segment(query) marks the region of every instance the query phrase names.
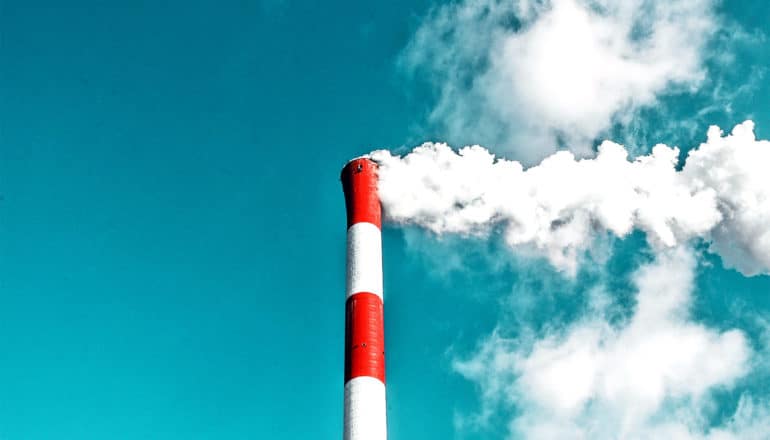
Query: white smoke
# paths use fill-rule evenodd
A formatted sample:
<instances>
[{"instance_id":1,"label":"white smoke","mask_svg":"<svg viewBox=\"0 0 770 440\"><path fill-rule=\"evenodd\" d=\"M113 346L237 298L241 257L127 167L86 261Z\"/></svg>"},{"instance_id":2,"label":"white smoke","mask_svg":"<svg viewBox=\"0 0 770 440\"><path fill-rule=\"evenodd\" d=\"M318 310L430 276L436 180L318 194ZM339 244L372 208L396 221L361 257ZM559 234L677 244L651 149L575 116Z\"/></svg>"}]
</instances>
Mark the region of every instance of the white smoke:
<instances>
[{"instance_id":1,"label":"white smoke","mask_svg":"<svg viewBox=\"0 0 770 440\"><path fill-rule=\"evenodd\" d=\"M564 144L580 156L590 154L593 140L610 128L614 122L629 123L641 109L653 107L661 95L697 90L706 78L706 62L711 55L705 48L722 24L716 17L713 0L513 0L469 0L437 8L420 26L401 59L407 70L428 79L438 92L438 101L431 115L431 121L445 128L448 138L461 142L481 142L499 151L512 152L526 164L533 163Z\"/></svg>"},{"instance_id":2,"label":"white smoke","mask_svg":"<svg viewBox=\"0 0 770 440\"><path fill-rule=\"evenodd\" d=\"M483 425L487 416L500 409L516 409L510 428L511 438L556 439L723 439L765 439L770 427L765 406L756 406L747 395L742 399L733 417L721 426L711 426L708 421L714 409L710 394L717 389L730 389L749 369L752 352L743 333L739 330L715 331L689 319L696 263L695 255L683 247L660 252L656 261L637 270L634 279L637 303L633 314L626 324L613 325L604 316L601 310L560 331L555 331L531 343L507 339L495 334L486 340L472 357L454 363L456 371L479 386L484 396L481 418L474 422Z\"/></svg>"},{"instance_id":3,"label":"white smoke","mask_svg":"<svg viewBox=\"0 0 770 440\"><path fill-rule=\"evenodd\" d=\"M429 118L444 138L458 145L480 143L519 161L506 160L477 145L455 151L444 143L426 143L400 158L384 150L370 154L380 165L379 191L387 221L423 227L437 234L499 238L519 255L542 255L556 268L574 277L584 254L596 255L606 236L624 237L636 230L644 231L656 260L635 270L635 302L631 317L619 323L611 308L620 306L607 287L598 286L599 298L588 314L565 326L549 321L544 328L519 330L515 339L506 339L506 317L473 355L454 363L455 370L480 388L482 413L469 419L458 416L460 423L481 424L509 415L509 438L748 440L765 439L770 431L769 404L744 395L729 420L720 418L715 390L730 390L750 372L761 352L752 351L747 334L737 329L721 330L707 327L690 316L697 257L691 244L704 241L726 266L747 275L770 274L770 158L770 142L755 140L752 121L739 124L727 137L716 127L709 128L707 141L689 152L684 162L678 149L658 144L646 155L635 158L637 129L650 129L669 134L685 125L692 130L699 122L671 116L651 125L640 114L666 115L663 97L686 93L708 97L696 119L715 111L731 112L730 96L751 84L742 77L738 87L713 74L731 63L733 45L746 33L716 13L717 0L460 0L434 9L419 27L401 58L402 67L432 85L438 96ZM626 147L606 140L593 153L594 141L620 129ZM463 267L463 262L440 254L442 269Z\"/></svg>"},{"instance_id":4,"label":"white smoke","mask_svg":"<svg viewBox=\"0 0 770 440\"><path fill-rule=\"evenodd\" d=\"M484 235L499 227L506 243L515 249L533 249L546 257L553 265L569 274L576 274L579 256L588 249L597 235L610 233L623 238L635 229L644 231L654 249L671 248L696 238L711 242L710 249L721 256L725 266L734 268L746 275L770 273L770 163L770 142L755 139L751 120L735 127L730 135L723 136L718 127L710 127L707 141L689 153L682 169L677 169L679 150L665 145L656 145L650 154L631 160L623 146L607 141L601 144L595 159L577 159L571 152L559 151L528 170L518 162L499 158L480 146L466 147L454 152L447 144L426 143L400 158L384 150L372 152L370 157L379 163L379 192L387 221L422 226L438 234L447 233Z\"/></svg>"}]
</instances>

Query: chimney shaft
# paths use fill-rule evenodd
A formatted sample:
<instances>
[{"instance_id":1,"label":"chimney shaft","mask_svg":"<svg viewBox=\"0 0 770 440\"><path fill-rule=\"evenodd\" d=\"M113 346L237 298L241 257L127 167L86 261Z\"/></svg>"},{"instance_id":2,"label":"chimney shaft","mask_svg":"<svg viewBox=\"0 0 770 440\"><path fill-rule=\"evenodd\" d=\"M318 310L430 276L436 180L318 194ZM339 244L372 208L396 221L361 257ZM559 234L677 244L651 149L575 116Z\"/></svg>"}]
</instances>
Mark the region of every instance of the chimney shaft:
<instances>
[{"instance_id":1,"label":"chimney shaft","mask_svg":"<svg viewBox=\"0 0 770 440\"><path fill-rule=\"evenodd\" d=\"M347 255L345 351L344 418L344 440L387 440L386 422L385 375L383 313L381 222L381 209L377 191L377 164L367 158L359 158L351 161L343 168L341 176L347 209Z\"/></svg>"}]
</instances>

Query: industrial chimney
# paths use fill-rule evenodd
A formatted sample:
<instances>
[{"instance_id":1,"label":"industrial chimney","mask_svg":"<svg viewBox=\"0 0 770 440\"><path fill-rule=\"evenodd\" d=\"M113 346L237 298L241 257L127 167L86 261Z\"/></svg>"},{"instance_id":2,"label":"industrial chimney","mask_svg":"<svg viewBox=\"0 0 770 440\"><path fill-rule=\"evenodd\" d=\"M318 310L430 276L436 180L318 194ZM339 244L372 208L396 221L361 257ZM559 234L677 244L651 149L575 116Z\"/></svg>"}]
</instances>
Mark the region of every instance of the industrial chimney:
<instances>
[{"instance_id":1,"label":"industrial chimney","mask_svg":"<svg viewBox=\"0 0 770 440\"><path fill-rule=\"evenodd\" d=\"M343 169L341 175L347 210L347 254L344 403L344 440L387 440L386 417L382 268L381 221L381 207L377 192L377 164L365 157L351 160Z\"/></svg>"}]
</instances>

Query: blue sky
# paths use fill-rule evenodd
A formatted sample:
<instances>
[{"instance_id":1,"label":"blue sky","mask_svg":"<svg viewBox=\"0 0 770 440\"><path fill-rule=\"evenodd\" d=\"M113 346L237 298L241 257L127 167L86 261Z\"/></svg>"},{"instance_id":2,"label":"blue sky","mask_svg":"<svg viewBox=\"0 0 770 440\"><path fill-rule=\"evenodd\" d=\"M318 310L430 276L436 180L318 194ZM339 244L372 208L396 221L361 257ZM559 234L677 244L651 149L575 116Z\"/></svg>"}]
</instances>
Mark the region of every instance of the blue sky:
<instances>
[{"instance_id":1,"label":"blue sky","mask_svg":"<svg viewBox=\"0 0 770 440\"><path fill-rule=\"evenodd\" d=\"M715 8L720 31L704 39L694 71L704 72L693 92L691 77L652 91L658 98L631 108L608 107L596 130L548 139L529 131L532 148L516 147L518 129L504 103L496 102L478 116L476 94L446 95L447 75L436 62L408 59L419 29L441 29L427 14L439 3L414 1L361 4L306 2L71 2L67 5L33 0L0 4L0 368L0 439L82 439L339 438L342 426L345 218L338 171L348 159L380 147L402 152L425 140L441 140L456 146L478 142L509 158L535 162L551 151L547 141L568 149L606 136L644 152L657 141L681 145L684 151L704 141L709 124L727 129L751 117L759 139L770 136L770 92L762 72L770 66L765 34L770 7L763 2L732 2ZM640 232L612 242L605 271L582 271L572 280L542 261L524 258L493 240L432 235L414 227L385 226L384 247L389 432L392 439L517 438L509 427L527 408L492 405L484 399L482 382L458 370L458 361L474 359L496 329L510 337L575 322L585 312L592 286L606 285L618 303L620 317L632 312L633 272L652 258ZM699 253L691 312L694 321L721 330L743 330L761 368L766 353L770 276L746 277L722 266L718 255ZM770 380L756 367L732 384L709 391L716 402L707 425L718 426L734 412L741 394L750 394L760 408L770 397ZM460 66L465 79L483 78L483 65ZM463 423L488 408L491 414L481 427ZM495 123L457 125L471 116ZM524 310L516 298L531 300Z\"/></svg>"}]
</instances>

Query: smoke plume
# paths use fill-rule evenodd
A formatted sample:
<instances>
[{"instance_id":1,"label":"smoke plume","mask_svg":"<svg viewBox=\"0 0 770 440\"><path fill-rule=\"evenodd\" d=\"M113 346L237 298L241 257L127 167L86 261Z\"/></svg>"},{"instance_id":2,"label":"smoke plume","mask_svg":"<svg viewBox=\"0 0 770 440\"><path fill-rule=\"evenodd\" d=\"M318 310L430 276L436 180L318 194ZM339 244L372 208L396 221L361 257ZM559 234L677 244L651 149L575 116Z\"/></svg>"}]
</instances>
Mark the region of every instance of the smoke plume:
<instances>
[{"instance_id":1,"label":"smoke plume","mask_svg":"<svg viewBox=\"0 0 770 440\"><path fill-rule=\"evenodd\" d=\"M514 249L533 250L543 255L557 268L574 276L580 255L589 248L595 238L606 233L622 238L637 229L645 232L651 247L662 250L696 239L710 243L710 250L720 255L725 265L748 275L770 273L770 176L766 169L770 161L770 142L755 139L753 122L745 121L725 136L715 125L709 129L707 141L689 152L683 165L679 167L679 148L656 145L650 154L632 159L624 147L609 141L602 142L594 159L577 159L573 153L564 151L553 154L534 167L525 168L521 163L500 158L479 146L464 147L457 151L442 143L425 143L401 158L381 149L370 154L380 165L379 191L386 217L390 222L418 225L438 234L449 233L484 236L499 227L507 245Z\"/></svg>"}]
</instances>

